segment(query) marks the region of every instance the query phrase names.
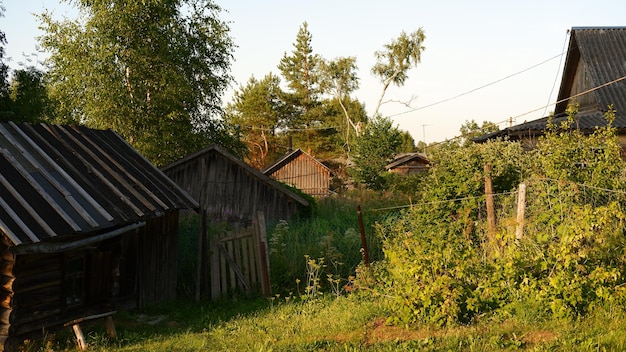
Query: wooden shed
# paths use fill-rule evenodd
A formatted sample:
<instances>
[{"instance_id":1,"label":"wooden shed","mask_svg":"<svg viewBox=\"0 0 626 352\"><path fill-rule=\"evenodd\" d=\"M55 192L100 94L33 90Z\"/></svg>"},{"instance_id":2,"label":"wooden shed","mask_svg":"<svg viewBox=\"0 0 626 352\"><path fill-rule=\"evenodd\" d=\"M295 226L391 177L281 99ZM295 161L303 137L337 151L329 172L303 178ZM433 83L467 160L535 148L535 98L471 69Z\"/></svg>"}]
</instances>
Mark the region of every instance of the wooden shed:
<instances>
[{"instance_id":1,"label":"wooden shed","mask_svg":"<svg viewBox=\"0 0 626 352\"><path fill-rule=\"evenodd\" d=\"M23 337L33 332L41 333L87 317L107 316L119 308L130 308L174 298L176 294L177 268L177 238L179 209L197 209L198 203L111 130L96 130L80 127L2 123L0 127L0 343L0 350L9 349Z\"/></svg>"},{"instance_id":2,"label":"wooden shed","mask_svg":"<svg viewBox=\"0 0 626 352\"><path fill-rule=\"evenodd\" d=\"M257 211L263 211L266 219L275 221L289 218L298 212L300 207L309 207L308 202L282 185L253 168L223 148L214 144L205 149L179 160L162 168L163 172L198 201L201 207L206 213L209 220L229 222L241 222L248 223L255 218Z\"/></svg>"},{"instance_id":3,"label":"wooden shed","mask_svg":"<svg viewBox=\"0 0 626 352\"><path fill-rule=\"evenodd\" d=\"M330 183L331 173L329 168L313 157L300 149L296 149L285 154L273 163L262 170L263 173L276 180L297 188L306 193L313 196L327 196L330 192Z\"/></svg>"},{"instance_id":4,"label":"wooden shed","mask_svg":"<svg viewBox=\"0 0 626 352\"><path fill-rule=\"evenodd\" d=\"M403 175L409 175L422 173L428 171L430 163L429 159L423 154L419 153L403 153L395 156L393 161L387 165L386 164L385 170Z\"/></svg>"}]
</instances>

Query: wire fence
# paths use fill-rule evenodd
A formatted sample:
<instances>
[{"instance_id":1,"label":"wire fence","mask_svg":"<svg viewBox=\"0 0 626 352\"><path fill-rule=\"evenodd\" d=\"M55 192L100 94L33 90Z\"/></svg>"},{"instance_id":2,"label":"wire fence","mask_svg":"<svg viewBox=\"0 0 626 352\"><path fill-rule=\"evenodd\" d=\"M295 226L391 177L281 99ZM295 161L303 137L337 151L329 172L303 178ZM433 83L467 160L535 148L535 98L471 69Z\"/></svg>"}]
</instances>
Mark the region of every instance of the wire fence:
<instances>
[{"instance_id":1,"label":"wire fence","mask_svg":"<svg viewBox=\"0 0 626 352\"><path fill-rule=\"evenodd\" d=\"M523 205L519 204L519 190L491 194L494 200L494 213L496 224L496 232L515 232L518 226L522 225L526 226L526 231L533 231L537 232L554 231L555 226L568 222L573 223L583 220L575 218L586 208L595 211L603 207L611 207L615 210L614 214L626 214L626 191L619 189L609 189L568 181L548 179L526 181L525 200ZM488 195L482 195L469 196L388 207L366 210L370 212L385 212L396 214L402 211L409 211L413 210L430 211L435 207L448 209L452 212L470 208L476 221L477 230L487 232L488 213L486 203ZM524 206L523 213L523 218L520 218L520 206ZM617 221L626 220L616 218L605 221Z\"/></svg>"}]
</instances>

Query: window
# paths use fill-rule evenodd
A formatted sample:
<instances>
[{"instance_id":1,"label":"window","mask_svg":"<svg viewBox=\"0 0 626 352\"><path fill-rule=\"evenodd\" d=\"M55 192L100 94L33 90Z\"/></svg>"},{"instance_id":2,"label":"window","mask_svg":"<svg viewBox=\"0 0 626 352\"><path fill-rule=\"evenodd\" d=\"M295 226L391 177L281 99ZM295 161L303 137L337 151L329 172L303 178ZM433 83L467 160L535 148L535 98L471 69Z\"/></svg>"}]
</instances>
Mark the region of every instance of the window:
<instances>
[{"instance_id":1,"label":"window","mask_svg":"<svg viewBox=\"0 0 626 352\"><path fill-rule=\"evenodd\" d=\"M66 259L65 272L65 299L66 307L69 307L81 305L84 301L84 274L85 262L84 257L80 256L81 257L70 257Z\"/></svg>"}]
</instances>

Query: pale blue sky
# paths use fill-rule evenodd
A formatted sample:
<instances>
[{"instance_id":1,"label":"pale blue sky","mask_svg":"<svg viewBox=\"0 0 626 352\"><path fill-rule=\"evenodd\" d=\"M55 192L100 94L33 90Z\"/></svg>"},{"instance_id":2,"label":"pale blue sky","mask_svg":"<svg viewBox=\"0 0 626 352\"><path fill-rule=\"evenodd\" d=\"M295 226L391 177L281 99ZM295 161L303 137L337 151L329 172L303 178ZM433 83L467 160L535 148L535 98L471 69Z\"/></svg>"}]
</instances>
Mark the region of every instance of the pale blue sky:
<instances>
[{"instance_id":1,"label":"pale blue sky","mask_svg":"<svg viewBox=\"0 0 626 352\"><path fill-rule=\"evenodd\" d=\"M410 32L422 27L426 34L425 47L421 63L409 73L409 78L403 87L390 89L385 98L390 100L407 101L412 97L413 110L401 104L387 103L380 111L385 115L390 115L398 127L411 133L416 141L425 139L429 143L455 137L466 120L501 122L513 117L519 123L545 116L543 106L556 101L562 67L561 58L556 56L562 52L569 28L579 26L626 26L626 2L622 0L571 1L553 0L502 1L488 0L411 1L398 0L376 1L360 0L285 1L216 0L227 12L220 17L230 22L231 33L237 46L232 72L237 81L235 88L253 76L260 78L270 72L278 74L277 65L285 52L290 52L300 25L306 20L313 38L312 45L315 52L328 59L344 56L355 56L359 67L360 89L353 94L372 112L383 87L369 72L374 62L374 52L404 31ZM0 19L0 27L7 35L7 54L13 57L13 67L21 58L21 52L34 53L38 25L32 13L40 13L44 8L55 9L56 15L74 16L74 12L67 11L68 5L60 6L53 0L4 0L5 18ZM503 79L547 60L547 62L510 78ZM462 94L502 79L504 80L467 94ZM224 99L230 101L232 89ZM554 109L550 105L546 114Z\"/></svg>"}]
</instances>

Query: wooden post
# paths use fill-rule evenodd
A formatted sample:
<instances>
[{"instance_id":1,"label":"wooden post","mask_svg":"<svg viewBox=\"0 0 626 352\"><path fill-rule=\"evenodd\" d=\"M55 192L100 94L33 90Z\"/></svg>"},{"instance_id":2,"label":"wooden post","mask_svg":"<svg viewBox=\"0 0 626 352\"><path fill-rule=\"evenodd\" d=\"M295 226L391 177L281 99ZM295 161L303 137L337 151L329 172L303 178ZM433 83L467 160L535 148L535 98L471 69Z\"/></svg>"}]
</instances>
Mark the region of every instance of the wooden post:
<instances>
[{"instance_id":1,"label":"wooden post","mask_svg":"<svg viewBox=\"0 0 626 352\"><path fill-rule=\"evenodd\" d=\"M369 261L367 245L362 217L360 204L358 205L357 206L357 212L361 241L363 253L364 262L367 268L368 266L369 268Z\"/></svg>"},{"instance_id":2,"label":"wooden post","mask_svg":"<svg viewBox=\"0 0 626 352\"><path fill-rule=\"evenodd\" d=\"M261 272L260 278L263 294L267 297L271 296L271 290L269 274L269 254L267 250L267 239L265 221L264 214L262 211L258 211L256 215L255 228L255 239L258 244L258 255Z\"/></svg>"},{"instance_id":3,"label":"wooden post","mask_svg":"<svg viewBox=\"0 0 626 352\"><path fill-rule=\"evenodd\" d=\"M516 239L523 239L523 232L525 217L526 193L526 187L525 183L520 183L518 191L517 208L517 218L516 235Z\"/></svg>"},{"instance_id":4,"label":"wooden post","mask_svg":"<svg viewBox=\"0 0 626 352\"><path fill-rule=\"evenodd\" d=\"M219 239L213 237L210 242L210 254L211 288L210 290L211 294L211 299L215 301L220 298L221 293L220 274L220 263L219 256L218 243Z\"/></svg>"},{"instance_id":5,"label":"wooden post","mask_svg":"<svg viewBox=\"0 0 626 352\"><path fill-rule=\"evenodd\" d=\"M116 333L116 329L114 323L112 315L108 315L110 316L105 317L105 321L107 333L108 333L109 337L115 339L117 335Z\"/></svg>"},{"instance_id":6,"label":"wooden post","mask_svg":"<svg viewBox=\"0 0 626 352\"><path fill-rule=\"evenodd\" d=\"M73 330L75 334L77 341L78 349L82 351L86 350L88 346L85 340L84 335L78 323L72 325Z\"/></svg>"},{"instance_id":7,"label":"wooden post","mask_svg":"<svg viewBox=\"0 0 626 352\"><path fill-rule=\"evenodd\" d=\"M496 224L495 211L494 199L493 197L492 182L490 174L491 174L491 164L484 164L485 184L485 189L486 203L488 223L488 235L490 243L495 243Z\"/></svg>"},{"instance_id":8,"label":"wooden post","mask_svg":"<svg viewBox=\"0 0 626 352\"><path fill-rule=\"evenodd\" d=\"M198 236L197 257L196 283L195 300L197 302L199 302L201 297L201 287L203 280L203 270L204 257L206 254L205 250L206 244L206 214L204 209L201 209L200 213L201 219L201 224Z\"/></svg>"}]
</instances>

